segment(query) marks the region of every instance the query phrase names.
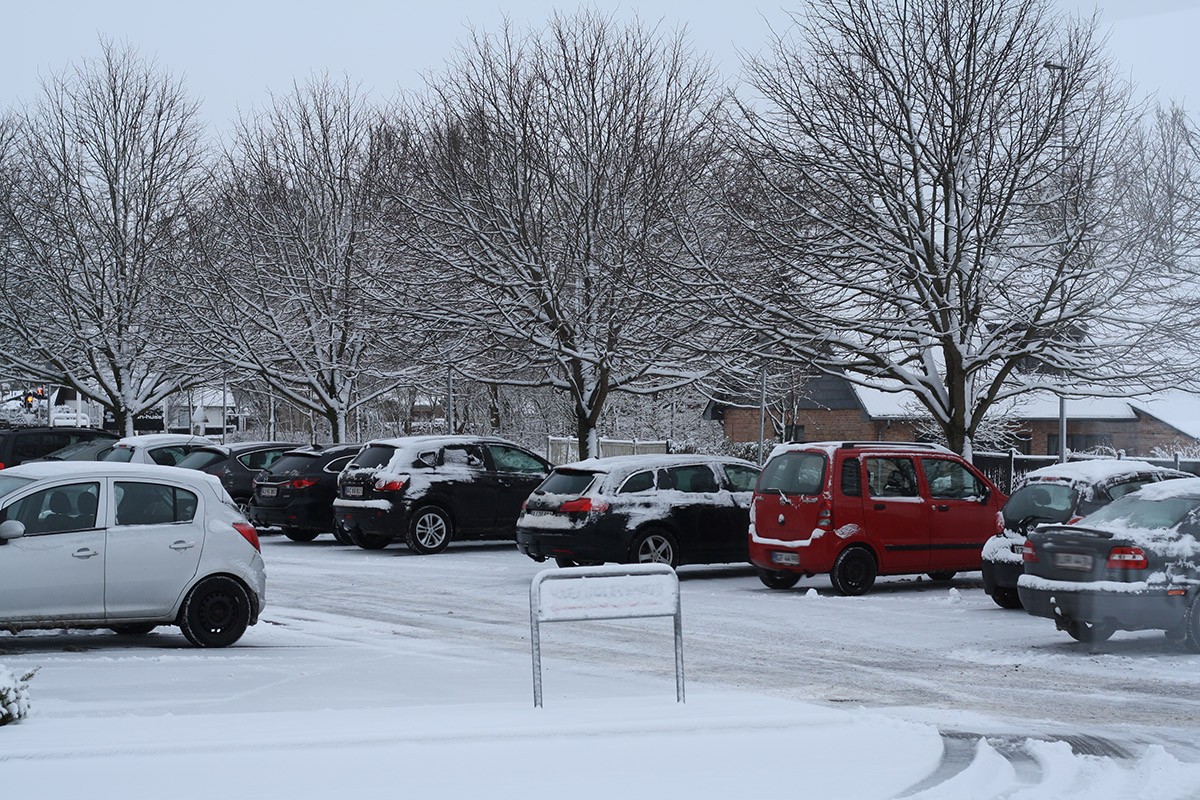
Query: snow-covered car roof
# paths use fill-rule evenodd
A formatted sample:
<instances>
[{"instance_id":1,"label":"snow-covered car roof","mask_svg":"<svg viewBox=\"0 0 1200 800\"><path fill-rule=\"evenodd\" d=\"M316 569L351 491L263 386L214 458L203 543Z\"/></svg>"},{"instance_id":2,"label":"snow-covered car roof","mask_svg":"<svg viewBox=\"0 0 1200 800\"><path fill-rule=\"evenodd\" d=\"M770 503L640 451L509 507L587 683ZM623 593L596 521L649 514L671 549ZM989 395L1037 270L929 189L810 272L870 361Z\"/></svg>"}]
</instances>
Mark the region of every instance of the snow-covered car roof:
<instances>
[{"instance_id":1,"label":"snow-covered car roof","mask_svg":"<svg viewBox=\"0 0 1200 800\"><path fill-rule=\"evenodd\" d=\"M795 443L785 443L774 446L770 454L771 459L781 453L811 450L822 450L829 456L836 450L848 448L858 448L883 452L923 453L954 454L952 450L940 445L931 443L875 441L842 440L840 441L830 441Z\"/></svg>"},{"instance_id":2,"label":"snow-covered car roof","mask_svg":"<svg viewBox=\"0 0 1200 800\"><path fill-rule=\"evenodd\" d=\"M366 446L382 445L410 451L457 444L499 444L520 447L520 445L499 437L458 435L424 435L416 436L374 439L368 442Z\"/></svg>"},{"instance_id":3,"label":"snow-covered car roof","mask_svg":"<svg viewBox=\"0 0 1200 800\"><path fill-rule=\"evenodd\" d=\"M1141 487L1138 491L1129 495L1157 501L1178 497L1188 497L1200 499L1200 476L1182 479L1158 482Z\"/></svg>"},{"instance_id":4,"label":"snow-covered car roof","mask_svg":"<svg viewBox=\"0 0 1200 800\"><path fill-rule=\"evenodd\" d=\"M697 454L639 454L586 459L558 466L557 470L568 469L600 473L618 473L664 467L684 466L695 464L735 464L758 470L759 466L751 462L736 458Z\"/></svg>"},{"instance_id":5,"label":"snow-covered car roof","mask_svg":"<svg viewBox=\"0 0 1200 800\"><path fill-rule=\"evenodd\" d=\"M225 492L218 477L200 471L186 470L154 464L138 464L118 462L68 461L38 461L26 463L4 470L4 475L40 480L44 479L113 477L120 478L144 478L196 485L201 484L210 486L220 495Z\"/></svg>"},{"instance_id":6,"label":"snow-covered car roof","mask_svg":"<svg viewBox=\"0 0 1200 800\"><path fill-rule=\"evenodd\" d=\"M143 434L121 438L114 443L114 447L148 447L181 444L214 445L212 441L204 437L185 434Z\"/></svg>"},{"instance_id":7,"label":"snow-covered car roof","mask_svg":"<svg viewBox=\"0 0 1200 800\"><path fill-rule=\"evenodd\" d=\"M1188 474L1171 468L1154 465L1146 461L1122 459L1096 459L1091 460L1054 464L1031 471L1024 476L1021 483L1022 487L1034 482L1058 482L1074 484L1103 485L1116 482L1123 478L1149 473L1182 477Z\"/></svg>"}]
</instances>

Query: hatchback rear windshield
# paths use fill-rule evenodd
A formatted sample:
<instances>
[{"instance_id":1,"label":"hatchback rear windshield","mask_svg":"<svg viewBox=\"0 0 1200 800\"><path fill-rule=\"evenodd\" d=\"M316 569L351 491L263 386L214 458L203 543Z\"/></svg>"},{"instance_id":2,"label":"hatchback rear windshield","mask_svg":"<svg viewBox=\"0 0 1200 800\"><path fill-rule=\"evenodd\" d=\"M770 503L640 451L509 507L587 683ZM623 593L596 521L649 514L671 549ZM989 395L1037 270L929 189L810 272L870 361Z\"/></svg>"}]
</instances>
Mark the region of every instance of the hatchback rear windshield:
<instances>
[{"instance_id":1,"label":"hatchback rear windshield","mask_svg":"<svg viewBox=\"0 0 1200 800\"><path fill-rule=\"evenodd\" d=\"M1159 499L1152 499L1139 496L1135 493L1118 499L1087 516L1081 524L1086 525L1097 522L1114 523L1142 529L1167 529L1174 528L1186 521L1190 523L1188 528L1193 528L1195 523L1200 516L1200 498L1176 496Z\"/></svg>"},{"instance_id":2,"label":"hatchback rear windshield","mask_svg":"<svg viewBox=\"0 0 1200 800\"><path fill-rule=\"evenodd\" d=\"M115 447L105 455L103 460L107 462L126 463L130 462L132 458L134 450L132 447L120 446L122 447Z\"/></svg>"},{"instance_id":3,"label":"hatchback rear windshield","mask_svg":"<svg viewBox=\"0 0 1200 800\"><path fill-rule=\"evenodd\" d=\"M352 466L367 468L382 467L388 465L396 451L394 447L383 445L370 445L362 450L351 463Z\"/></svg>"},{"instance_id":4,"label":"hatchback rear windshield","mask_svg":"<svg viewBox=\"0 0 1200 800\"><path fill-rule=\"evenodd\" d=\"M1020 522L1027 519L1043 522L1065 523L1069 521L1075 508L1078 494L1070 485L1058 483L1031 483L1013 493L1004 506L1002 511L1005 525L1008 529L1016 530Z\"/></svg>"},{"instance_id":5,"label":"hatchback rear windshield","mask_svg":"<svg viewBox=\"0 0 1200 800\"><path fill-rule=\"evenodd\" d=\"M177 467L199 470L203 469L225 459L227 455L221 451L197 450L187 455L176 464Z\"/></svg>"},{"instance_id":6,"label":"hatchback rear windshield","mask_svg":"<svg viewBox=\"0 0 1200 800\"><path fill-rule=\"evenodd\" d=\"M283 474L291 472L303 472L312 469L316 462L317 458L315 455L303 455L302 454L285 454L272 463L268 469L271 474Z\"/></svg>"},{"instance_id":7,"label":"hatchback rear windshield","mask_svg":"<svg viewBox=\"0 0 1200 800\"><path fill-rule=\"evenodd\" d=\"M823 491L826 459L822 454L810 452L786 452L769 461L763 470L758 483L758 492L778 491L790 495L817 495Z\"/></svg>"},{"instance_id":8,"label":"hatchback rear windshield","mask_svg":"<svg viewBox=\"0 0 1200 800\"><path fill-rule=\"evenodd\" d=\"M595 477L596 473L576 470L561 470L555 469L546 479L537 490L540 492L552 494L573 495L581 495L590 485Z\"/></svg>"}]
</instances>

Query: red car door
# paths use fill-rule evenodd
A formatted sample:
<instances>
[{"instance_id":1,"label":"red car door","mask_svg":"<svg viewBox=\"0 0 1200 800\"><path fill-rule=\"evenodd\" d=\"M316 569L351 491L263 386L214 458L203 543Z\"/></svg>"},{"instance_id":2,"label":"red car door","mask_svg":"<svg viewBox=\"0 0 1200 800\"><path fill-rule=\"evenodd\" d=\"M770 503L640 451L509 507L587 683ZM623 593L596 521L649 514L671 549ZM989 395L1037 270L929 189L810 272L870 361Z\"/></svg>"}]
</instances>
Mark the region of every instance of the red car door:
<instances>
[{"instance_id":1,"label":"red car door","mask_svg":"<svg viewBox=\"0 0 1200 800\"><path fill-rule=\"evenodd\" d=\"M863 502L864 528L880 559L879 572L885 574L924 573L930 569L930 508L928 500L921 495L913 457L868 457L864 461L867 483L867 495Z\"/></svg>"},{"instance_id":2,"label":"red car door","mask_svg":"<svg viewBox=\"0 0 1200 800\"><path fill-rule=\"evenodd\" d=\"M981 552L983 544L996 530L997 497L981 478L959 461L949 458L928 456L921 459L924 484L930 499L930 571L981 569Z\"/></svg>"}]
</instances>

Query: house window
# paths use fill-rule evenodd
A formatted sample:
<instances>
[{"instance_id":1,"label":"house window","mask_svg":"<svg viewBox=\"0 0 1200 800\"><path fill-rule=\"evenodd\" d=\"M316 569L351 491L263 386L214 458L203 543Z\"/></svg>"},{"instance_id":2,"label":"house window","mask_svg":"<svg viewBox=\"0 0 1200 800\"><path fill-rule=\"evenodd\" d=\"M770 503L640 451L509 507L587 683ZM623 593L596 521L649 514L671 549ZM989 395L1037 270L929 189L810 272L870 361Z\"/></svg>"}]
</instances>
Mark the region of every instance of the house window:
<instances>
[{"instance_id":1,"label":"house window","mask_svg":"<svg viewBox=\"0 0 1200 800\"><path fill-rule=\"evenodd\" d=\"M1069 451L1076 452L1083 452L1102 447L1112 447L1112 440L1109 434L1067 434L1067 446ZM1047 454L1059 454L1059 438L1057 434L1047 434Z\"/></svg>"},{"instance_id":2,"label":"house window","mask_svg":"<svg viewBox=\"0 0 1200 800\"><path fill-rule=\"evenodd\" d=\"M801 424L793 424L785 425L784 432L785 441L794 442L801 442L805 441L805 426Z\"/></svg>"}]
</instances>

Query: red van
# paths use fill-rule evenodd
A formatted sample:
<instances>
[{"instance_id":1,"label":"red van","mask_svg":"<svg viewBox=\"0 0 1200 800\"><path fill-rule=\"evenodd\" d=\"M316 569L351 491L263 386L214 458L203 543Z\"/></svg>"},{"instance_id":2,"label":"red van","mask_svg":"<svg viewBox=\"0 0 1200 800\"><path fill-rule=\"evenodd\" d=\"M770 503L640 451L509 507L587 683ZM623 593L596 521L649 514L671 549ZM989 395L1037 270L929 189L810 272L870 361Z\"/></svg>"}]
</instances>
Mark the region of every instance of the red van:
<instances>
[{"instance_id":1,"label":"red van","mask_svg":"<svg viewBox=\"0 0 1200 800\"><path fill-rule=\"evenodd\" d=\"M802 577L829 573L834 589L842 595L863 595L872 588L877 575L927 574L934 580L949 581L957 572L981 569L981 547L996 531L997 514L1007 498L982 473L954 452L936 445L913 443L857 442L827 442L782 445L774 449L758 480L750 511L749 554L763 583L770 588L792 588Z\"/></svg>"}]
</instances>

